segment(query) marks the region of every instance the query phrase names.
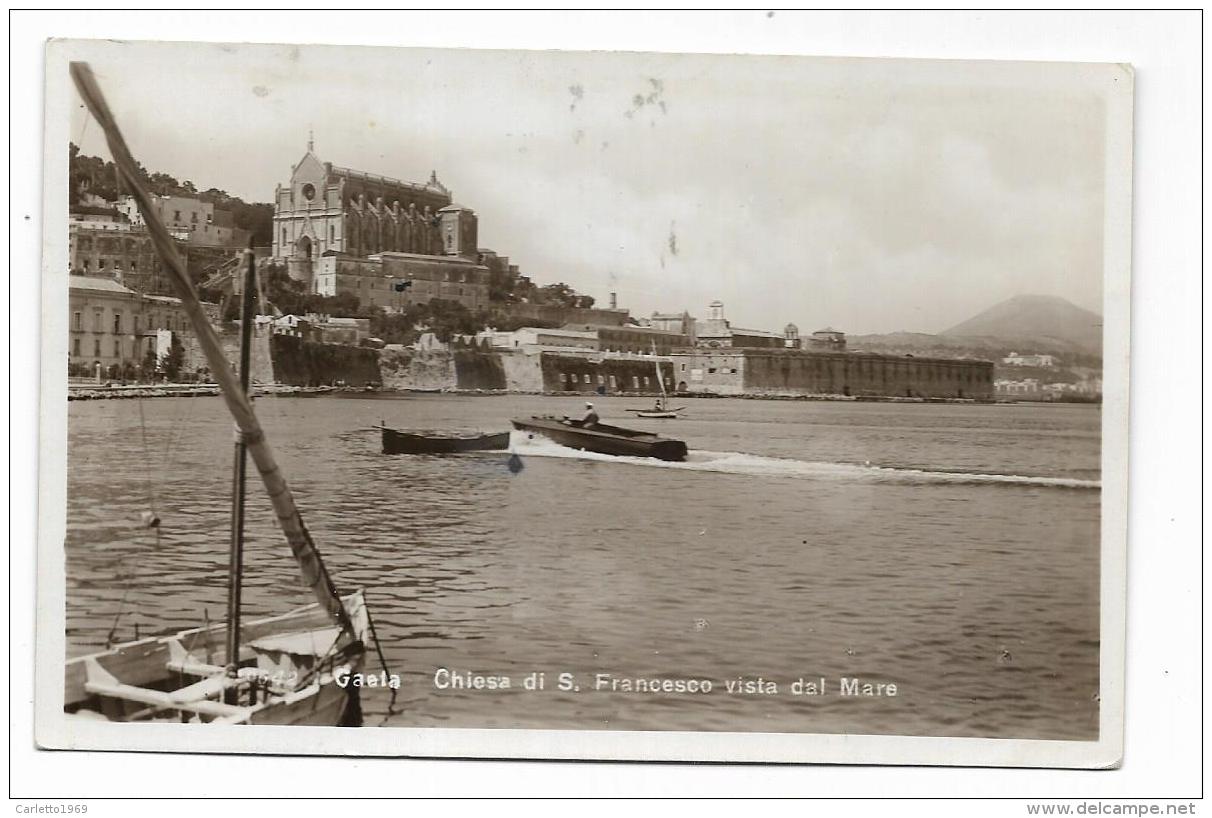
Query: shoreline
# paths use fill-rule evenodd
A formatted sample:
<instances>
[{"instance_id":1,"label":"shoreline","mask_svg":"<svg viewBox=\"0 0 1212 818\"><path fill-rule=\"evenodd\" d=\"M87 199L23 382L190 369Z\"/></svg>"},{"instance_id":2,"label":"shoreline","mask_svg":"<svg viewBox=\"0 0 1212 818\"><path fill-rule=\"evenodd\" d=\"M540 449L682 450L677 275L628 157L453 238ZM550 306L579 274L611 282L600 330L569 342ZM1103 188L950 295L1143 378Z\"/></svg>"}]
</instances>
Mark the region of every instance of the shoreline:
<instances>
[{"instance_id":1,"label":"shoreline","mask_svg":"<svg viewBox=\"0 0 1212 818\"><path fill-rule=\"evenodd\" d=\"M551 392L512 390L409 389L405 388L339 386L298 386L278 384L266 384L253 386L253 397L309 397L330 394L420 395L437 394L482 397L525 395L549 397L626 397L639 399L659 397L659 393L627 393L623 395L600 395L575 392ZM1064 404L1101 404L1101 401L1028 401L999 399L981 400L966 398L937 398L890 396L849 396L838 394L822 394L800 395L768 393L719 394L715 393L676 393L670 398L683 399L724 399L792 401L871 402L883 403L984 405L1037 404L1047 405ZM219 387L213 383L196 384L68 385L68 401L179 397L210 397L219 395Z\"/></svg>"}]
</instances>

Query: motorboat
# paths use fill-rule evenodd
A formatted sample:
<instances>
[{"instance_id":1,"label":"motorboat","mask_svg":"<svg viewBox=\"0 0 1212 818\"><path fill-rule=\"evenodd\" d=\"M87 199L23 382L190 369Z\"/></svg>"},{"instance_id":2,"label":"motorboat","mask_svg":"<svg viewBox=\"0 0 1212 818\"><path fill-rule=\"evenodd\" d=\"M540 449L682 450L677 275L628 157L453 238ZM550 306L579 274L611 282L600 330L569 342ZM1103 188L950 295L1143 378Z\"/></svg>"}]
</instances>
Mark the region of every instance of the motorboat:
<instances>
[{"instance_id":1,"label":"motorboat","mask_svg":"<svg viewBox=\"0 0 1212 818\"><path fill-rule=\"evenodd\" d=\"M535 416L528 418L516 418L511 421L515 428L533 435L541 435L561 445L581 450L619 456L649 457L667 461L679 462L685 460L689 451L685 442L651 433L598 423L586 426L579 421L549 416Z\"/></svg>"}]
</instances>

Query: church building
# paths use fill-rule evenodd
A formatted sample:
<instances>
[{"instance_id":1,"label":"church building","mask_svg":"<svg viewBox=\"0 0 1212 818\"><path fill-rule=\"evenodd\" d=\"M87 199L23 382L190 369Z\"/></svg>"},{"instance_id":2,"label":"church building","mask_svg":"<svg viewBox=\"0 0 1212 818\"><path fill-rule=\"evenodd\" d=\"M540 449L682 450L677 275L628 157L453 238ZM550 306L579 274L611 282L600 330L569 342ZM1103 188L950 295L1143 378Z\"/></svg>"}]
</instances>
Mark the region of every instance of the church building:
<instances>
[{"instance_id":1,"label":"church building","mask_svg":"<svg viewBox=\"0 0 1212 818\"><path fill-rule=\"evenodd\" d=\"M302 262L315 261L328 252L363 258L384 252L399 252L426 255L456 255L476 259L476 228L474 212L452 203L451 193L433 174L424 185L336 166L320 160L314 151L314 143L309 140L307 152L294 167L289 184L276 187L272 254L275 259Z\"/></svg>"},{"instance_id":2,"label":"church building","mask_svg":"<svg viewBox=\"0 0 1212 818\"><path fill-rule=\"evenodd\" d=\"M330 296L348 290L370 305L400 308L415 300L446 296L475 308L487 300L488 271L480 263L477 249L478 227L475 211L454 203L450 192L432 172L428 182L419 184L336 166L320 160L310 139L305 154L293 168L290 182L275 189L272 258L284 262L291 277L306 284L310 291ZM451 285L422 295L431 285L418 283L415 293L390 294L393 277L432 280Z\"/></svg>"}]
</instances>

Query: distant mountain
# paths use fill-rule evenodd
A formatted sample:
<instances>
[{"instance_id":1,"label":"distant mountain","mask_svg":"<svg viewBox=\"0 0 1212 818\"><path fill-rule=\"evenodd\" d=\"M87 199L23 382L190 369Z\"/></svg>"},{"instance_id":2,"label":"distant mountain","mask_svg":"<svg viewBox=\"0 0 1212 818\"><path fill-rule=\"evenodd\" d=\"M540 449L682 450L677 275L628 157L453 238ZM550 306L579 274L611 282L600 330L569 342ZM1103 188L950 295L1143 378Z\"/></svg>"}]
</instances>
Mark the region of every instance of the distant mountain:
<instances>
[{"instance_id":1,"label":"distant mountain","mask_svg":"<svg viewBox=\"0 0 1212 818\"><path fill-rule=\"evenodd\" d=\"M974 317L944 331L941 335L953 339L983 340L993 346L1002 346L1007 343L1021 347L1017 351L1025 353L1041 351L1043 346L1101 356L1102 340L1102 317L1095 313L1079 307L1060 297L1035 295L1021 295L997 304Z\"/></svg>"},{"instance_id":2,"label":"distant mountain","mask_svg":"<svg viewBox=\"0 0 1212 818\"><path fill-rule=\"evenodd\" d=\"M1057 356L1065 367L1096 370L1101 367L1101 317L1061 298L1046 296L1018 296L995 306L941 334L898 332L884 334L847 336L848 349L888 354L951 358L970 358L999 361L1013 352L1025 354L1048 354Z\"/></svg>"}]
</instances>

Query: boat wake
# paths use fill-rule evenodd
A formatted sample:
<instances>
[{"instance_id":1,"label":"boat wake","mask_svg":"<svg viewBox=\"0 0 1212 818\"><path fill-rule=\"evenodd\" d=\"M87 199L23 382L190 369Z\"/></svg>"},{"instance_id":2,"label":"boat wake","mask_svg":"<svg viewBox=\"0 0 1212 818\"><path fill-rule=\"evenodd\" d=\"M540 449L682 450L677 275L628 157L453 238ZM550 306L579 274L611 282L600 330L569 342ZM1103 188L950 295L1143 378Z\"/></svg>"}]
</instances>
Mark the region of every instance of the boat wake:
<instances>
[{"instance_id":1,"label":"boat wake","mask_svg":"<svg viewBox=\"0 0 1212 818\"><path fill-rule=\"evenodd\" d=\"M685 462L668 462L650 458L619 456L576 450L557 444L537 435L531 436L524 432L514 431L511 436L509 451L523 457L546 457L596 461L668 469L743 475L907 484L991 484L1097 490L1101 488L1101 481L1059 477L930 470L856 463L809 461L736 452L693 450Z\"/></svg>"}]
</instances>

